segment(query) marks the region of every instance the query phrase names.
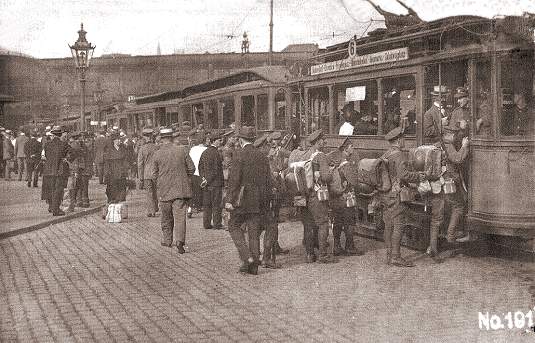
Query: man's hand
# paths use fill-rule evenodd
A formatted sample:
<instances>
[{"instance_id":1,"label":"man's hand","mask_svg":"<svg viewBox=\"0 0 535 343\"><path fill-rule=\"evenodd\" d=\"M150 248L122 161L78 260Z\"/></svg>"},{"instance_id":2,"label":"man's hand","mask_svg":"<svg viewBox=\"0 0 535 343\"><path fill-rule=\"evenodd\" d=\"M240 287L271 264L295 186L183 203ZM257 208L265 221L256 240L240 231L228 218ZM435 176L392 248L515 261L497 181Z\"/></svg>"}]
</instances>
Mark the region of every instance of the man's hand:
<instances>
[{"instance_id":1,"label":"man's hand","mask_svg":"<svg viewBox=\"0 0 535 343\"><path fill-rule=\"evenodd\" d=\"M225 203L225 209L229 211L233 211L234 209L233 205L230 203Z\"/></svg>"},{"instance_id":2,"label":"man's hand","mask_svg":"<svg viewBox=\"0 0 535 343\"><path fill-rule=\"evenodd\" d=\"M468 146L469 144L469 139L468 137L464 137L462 140L462 145L464 146Z\"/></svg>"},{"instance_id":3,"label":"man's hand","mask_svg":"<svg viewBox=\"0 0 535 343\"><path fill-rule=\"evenodd\" d=\"M444 126L448 125L448 119L447 117L443 117L441 120L442 124L442 126Z\"/></svg>"}]
</instances>

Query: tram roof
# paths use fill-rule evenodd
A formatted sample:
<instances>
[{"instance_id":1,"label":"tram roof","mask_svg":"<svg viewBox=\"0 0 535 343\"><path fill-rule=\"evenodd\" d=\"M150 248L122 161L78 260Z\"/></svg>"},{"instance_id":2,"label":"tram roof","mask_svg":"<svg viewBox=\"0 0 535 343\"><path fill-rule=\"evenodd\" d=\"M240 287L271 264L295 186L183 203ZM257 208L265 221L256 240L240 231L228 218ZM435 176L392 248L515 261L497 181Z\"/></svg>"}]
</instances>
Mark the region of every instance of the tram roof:
<instances>
[{"instance_id":1,"label":"tram roof","mask_svg":"<svg viewBox=\"0 0 535 343\"><path fill-rule=\"evenodd\" d=\"M274 84L286 83L290 76L288 69L284 66L263 66L253 68L240 70L218 78L197 83L184 88L180 90L168 91L137 98L136 104L140 104L160 102L165 101L184 98L200 93L208 92L241 84L257 81L262 81Z\"/></svg>"}]
</instances>

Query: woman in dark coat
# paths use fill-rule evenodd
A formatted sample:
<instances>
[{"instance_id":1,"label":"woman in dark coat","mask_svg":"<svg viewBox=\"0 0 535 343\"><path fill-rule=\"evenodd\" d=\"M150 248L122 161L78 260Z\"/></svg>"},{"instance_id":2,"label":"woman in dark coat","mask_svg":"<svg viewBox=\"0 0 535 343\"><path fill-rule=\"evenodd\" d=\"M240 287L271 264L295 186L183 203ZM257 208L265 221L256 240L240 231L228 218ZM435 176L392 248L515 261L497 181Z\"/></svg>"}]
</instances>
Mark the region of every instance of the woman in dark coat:
<instances>
[{"instance_id":1,"label":"woman in dark coat","mask_svg":"<svg viewBox=\"0 0 535 343\"><path fill-rule=\"evenodd\" d=\"M105 148L104 157L105 183L107 185L106 192L108 203L114 203L121 202L126 200L126 180L128 173L128 169L127 152L120 139L119 134L114 133L110 137L113 143Z\"/></svg>"}]
</instances>

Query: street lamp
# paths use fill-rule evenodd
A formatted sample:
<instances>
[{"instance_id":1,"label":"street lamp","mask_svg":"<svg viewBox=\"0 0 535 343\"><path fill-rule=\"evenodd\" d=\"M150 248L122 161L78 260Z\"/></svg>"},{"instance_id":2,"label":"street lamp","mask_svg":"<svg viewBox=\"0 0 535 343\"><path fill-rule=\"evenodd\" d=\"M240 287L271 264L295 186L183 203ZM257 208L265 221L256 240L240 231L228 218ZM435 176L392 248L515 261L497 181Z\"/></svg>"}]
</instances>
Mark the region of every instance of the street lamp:
<instances>
[{"instance_id":1,"label":"street lamp","mask_svg":"<svg viewBox=\"0 0 535 343\"><path fill-rule=\"evenodd\" d=\"M79 77L81 85L81 99L80 130L83 131L85 127L85 81L86 83L85 74L85 70L89 67L89 63L94 51L95 47L89 43L86 39L86 32L83 28L83 22L81 28L78 32L79 36L77 41L73 45L69 45L71 52L75 62L76 67L79 72Z\"/></svg>"}]
</instances>

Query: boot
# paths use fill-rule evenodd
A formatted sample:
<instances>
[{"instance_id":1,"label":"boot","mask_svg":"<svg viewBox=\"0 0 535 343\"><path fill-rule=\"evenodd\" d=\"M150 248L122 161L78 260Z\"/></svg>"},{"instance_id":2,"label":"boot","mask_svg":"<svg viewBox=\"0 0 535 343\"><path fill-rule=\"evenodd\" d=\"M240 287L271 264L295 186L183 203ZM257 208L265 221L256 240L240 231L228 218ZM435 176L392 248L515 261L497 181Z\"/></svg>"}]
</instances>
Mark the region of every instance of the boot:
<instances>
[{"instance_id":1,"label":"boot","mask_svg":"<svg viewBox=\"0 0 535 343\"><path fill-rule=\"evenodd\" d=\"M390 249L387 249L386 254L385 264L387 265L391 264L392 258L392 253Z\"/></svg>"},{"instance_id":2,"label":"boot","mask_svg":"<svg viewBox=\"0 0 535 343\"><path fill-rule=\"evenodd\" d=\"M176 246L177 248L177 252L180 254L184 254L185 252L184 246L184 242L178 242Z\"/></svg>"},{"instance_id":3,"label":"boot","mask_svg":"<svg viewBox=\"0 0 535 343\"><path fill-rule=\"evenodd\" d=\"M341 247L340 241L342 228L338 225L333 225L333 237L334 243L333 252L334 256L346 255L346 251Z\"/></svg>"},{"instance_id":4,"label":"boot","mask_svg":"<svg viewBox=\"0 0 535 343\"><path fill-rule=\"evenodd\" d=\"M453 210L451 213L449 224L447 230L447 242L450 243L455 243L456 235L456 229L457 229L462 218L463 214L462 212L457 210Z\"/></svg>"},{"instance_id":5,"label":"boot","mask_svg":"<svg viewBox=\"0 0 535 343\"><path fill-rule=\"evenodd\" d=\"M411 262L404 259L399 256L397 256L392 259L391 264L400 267L414 267L415 265Z\"/></svg>"}]
</instances>

